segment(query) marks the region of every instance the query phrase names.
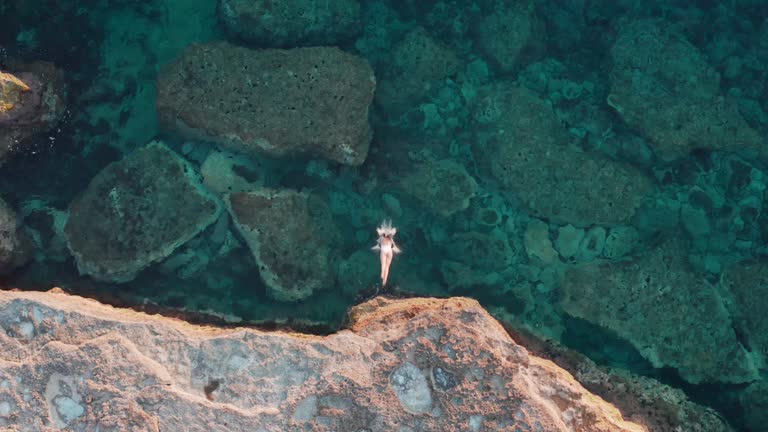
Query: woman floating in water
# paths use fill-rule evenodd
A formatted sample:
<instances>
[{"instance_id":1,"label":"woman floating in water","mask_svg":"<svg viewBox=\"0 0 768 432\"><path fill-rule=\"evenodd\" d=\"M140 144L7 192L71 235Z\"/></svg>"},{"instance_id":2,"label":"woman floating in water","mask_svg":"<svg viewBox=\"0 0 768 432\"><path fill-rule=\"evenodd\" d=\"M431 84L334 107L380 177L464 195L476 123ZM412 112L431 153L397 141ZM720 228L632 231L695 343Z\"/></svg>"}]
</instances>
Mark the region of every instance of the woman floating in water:
<instances>
[{"instance_id":1,"label":"woman floating in water","mask_svg":"<svg viewBox=\"0 0 768 432\"><path fill-rule=\"evenodd\" d=\"M378 250L380 254L381 270L382 287L386 285L390 266L392 262L394 254L400 253L401 251L394 242L394 236L398 230L391 225L391 221L385 220L377 229L378 236L377 244L371 249Z\"/></svg>"}]
</instances>

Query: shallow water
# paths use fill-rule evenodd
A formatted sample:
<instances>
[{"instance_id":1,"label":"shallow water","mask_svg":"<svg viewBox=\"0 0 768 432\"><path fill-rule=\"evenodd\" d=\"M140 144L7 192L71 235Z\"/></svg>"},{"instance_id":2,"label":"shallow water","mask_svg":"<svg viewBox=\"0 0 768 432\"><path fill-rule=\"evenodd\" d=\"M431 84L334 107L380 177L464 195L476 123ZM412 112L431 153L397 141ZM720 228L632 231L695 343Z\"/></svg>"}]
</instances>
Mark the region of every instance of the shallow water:
<instances>
[{"instance_id":1,"label":"shallow water","mask_svg":"<svg viewBox=\"0 0 768 432\"><path fill-rule=\"evenodd\" d=\"M20 71L28 61L51 61L64 72L68 88L66 113L49 132L31 137L5 158L0 173L0 195L20 216L23 230L35 240L33 258L4 277L5 285L40 291L55 286L112 303L155 306L210 314L232 322L284 322L325 332L339 327L349 306L376 294L475 297L500 319L561 342L600 363L656 378L719 410L737 429L761 431L761 402L742 398L745 388L762 385L768 349L768 328L761 323L768 286L762 278L768 233L765 215L767 104L764 85L768 60L768 8L761 2L612 2L540 0L532 3L495 1L364 1L351 23L333 23L292 40L291 31L256 36L227 25L215 0L91 0L83 2L13 1L0 3L0 68ZM313 151L280 157L195 137L158 120L158 76L175 65L190 44L225 40L253 50L331 44L368 62L376 78L376 93L367 115L372 135L364 163L352 166ZM256 264L249 240L226 209L204 229L122 282L92 275L76 262L63 228L54 226L103 170L154 140L160 141L190 165L216 201L229 199L212 191L214 162L235 160L228 187L307 193L309 221L286 254L308 247L323 254L320 266L296 266L295 277L320 282L308 298L279 302L263 268ZM388 286L380 287L376 226L389 217L398 229L395 239L404 252L395 256ZM220 112L239 109L224 86L214 97L231 101ZM306 127L307 114L281 134ZM317 137L340 125L318 124ZM332 103L352 104L350 96ZM314 252L295 255L314 260Z\"/></svg>"}]
</instances>

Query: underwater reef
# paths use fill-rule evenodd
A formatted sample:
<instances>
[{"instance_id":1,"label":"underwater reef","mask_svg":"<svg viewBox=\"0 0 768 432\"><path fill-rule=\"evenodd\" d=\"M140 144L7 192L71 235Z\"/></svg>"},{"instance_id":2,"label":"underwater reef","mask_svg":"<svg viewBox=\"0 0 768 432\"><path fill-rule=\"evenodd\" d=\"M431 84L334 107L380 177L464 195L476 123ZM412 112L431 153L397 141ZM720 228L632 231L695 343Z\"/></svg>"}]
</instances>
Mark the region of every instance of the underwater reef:
<instances>
[{"instance_id":1,"label":"underwater reef","mask_svg":"<svg viewBox=\"0 0 768 432\"><path fill-rule=\"evenodd\" d=\"M4 295L0 337L11 350L26 350L48 318L20 326L18 302L41 302L56 316L55 294L26 293L62 287L75 309L81 295L116 306L206 318L223 325L277 326L338 336L357 330L347 320L349 308L365 302L436 306L441 300L401 300L420 297L473 297L514 335L505 343L552 360L578 380L556 391L573 410L551 421L550 407L540 407L543 430L565 430L560 423L602 418L577 430L768 431L768 328L763 318L768 312L768 88L768 7L761 1L453 0L99 0L71 1L29 0L0 2L0 286L23 290ZM432 400L408 401L403 417L377 417L373 398L354 430L390 430L399 421L412 430L515 430L515 419L461 411L461 420L447 406L488 395L453 396L438 387L451 380L428 364L405 358L397 344L385 349L400 380L415 380ZM335 430L333 415L319 423L318 412L345 410L344 400L290 398L279 409L298 412L282 426ZM381 287L375 228L391 218L402 253L394 256L388 286ZM55 418L27 430L80 423L85 394L73 380ZM59 342L82 348L100 335L70 339L60 321L54 338L34 342L53 350ZM212 378L235 399L235 375L219 371L195 378L196 393ZM578 412L581 392L592 392L614 407ZM22 406L0 398L0 426L16 426L11 407ZM172 398L193 412L209 403L178 392ZM232 402L227 415L265 417ZM499 326L484 315L468 332ZM443 300L448 304L485 312L468 300ZM111 394L135 408L144 403L113 390ZM483 352L467 352L465 362L483 360ZM654 415L641 412L644 401L657 408ZM489 379L490 387L520 382ZM152 369L159 383L170 373ZM151 421L146 409L135 421ZM138 349L118 342L124 352ZM108 321L104 306L98 319Z\"/></svg>"}]
</instances>

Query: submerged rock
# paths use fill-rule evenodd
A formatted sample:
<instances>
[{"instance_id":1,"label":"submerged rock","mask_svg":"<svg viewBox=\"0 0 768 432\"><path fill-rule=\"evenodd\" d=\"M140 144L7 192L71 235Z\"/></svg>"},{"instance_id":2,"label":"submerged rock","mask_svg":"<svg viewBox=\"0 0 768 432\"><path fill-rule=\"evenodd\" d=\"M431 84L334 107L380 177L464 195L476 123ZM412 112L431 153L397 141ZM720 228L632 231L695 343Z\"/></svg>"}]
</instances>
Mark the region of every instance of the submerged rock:
<instances>
[{"instance_id":1,"label":"submerged rock","mask_svg":"<svg viewBox=\"0 0 768 432\"><path fill-rule=\"evenodd\" d=\"M531 262L539 266L545 267L554 263L557 259L557 253L550 238L549 227L545 222L537 219L532 219L527 225L523 237L526 251Z\"/></svg>"},{"instance_id":2,"label":"submerged rock","mask_svg":"<svg viewBox=\"0 0 768 432\"><path fill-rule=\"evenodd\" d=\"M482 286L490 286L498 284L502 281L501 275L497 272L478 269L468 264L452 260L443 260L440 264L439 269L446 286L450 292L462 288L476 288Z\"/></svg>"},{"instance_id":3,"label":"submerged rock","mask_svg":"<svg viewBox=\"0 0 768 432\"><path fill-rule=\"evenodd\" d=\"M225 28L234 36L260 46L277 47L314 46L335 45L339 42L351 38L362 31L362 21L360 5L357 0L282 0L278 1L262 0L218 0L218 15Z\"/></svg>"},{"instance_id":4,"label":"submerged rock","mask_svg":"<svg viewBox=\"0 0 768 432\"><path fill-rule=\"evenodd\" d=\"M376 102L384 108L384 112L388 117L411 108L426 96L432 87L441 80L456 74L460 64L457 55L448 47L435 40L423 28L419 27L410 32L394 47L389 55L389 59L381 73L376 92Z\"/></svg>"},{"instance_id":5,"label":"submerged rock","mask_svg":"<svg viewBox=\"0 0 768 432\"><path fill-rule=\"evenodd\" d=\"M225 200L238 230L250 248L258 267L262 279L267 286L269 295L278 300L291 301L304 299L317 290L333 285L336 271L336 246L339 236L326 204L303 193L287 190L279 191L262 188L256 191L230 194Z\"/></svg>"},{"instance_id":6,"label":"submerged rock","mask_svg":"<svg viewBox=\"0 0 768 432\"><path fill-rule=\"evenodd\" d=\"M441 216L448 217L455 213L466 209L469 205L470 199L474 197L477 190L477 182L467 171L464 166L449 159L417 164L412 171L406 173L400 180L400 185L406 193L416 198L420 203Z\"/></svg>"},{"instance_id":7,"label":"submerged rock","mask_svg":"<svg viewBox=\"0 0 768 432\"><path fill-rule=\"evenodd\" d=\"M23 230L29 237L33 245L35 262L64 262L71 258L63 231L68 215L66 209L59 209L42 199L33 198L21 203L20 216L23 220Z\"/></svg>"},{"instance_id":8,"label":"submerged rock","mask_svg":"<svg viewBox=\"0 0 768 432\"><path fill-rule=\"evenodd\" d=\"M550 106L528 89L503 82L485 89L474 109L474 114L481 136L488 135L489 150L484 155L494 177L535 215L559 223L569 223L580 226L595 224L607 225L625 223L630 219L646 197L654 192L654 186L646 176L634 167L611 160L598 154L587 154L568 146L569 135Z\"/></svg>"},{"instance_id":9,"label":"submerged rock","mask_svg":"<svg viewBox=\"0 0 768 432\"><path fill-rule=\"evenodd\" d=\"M373 97L375 80L372 69L364 59L334 48L324 47L252 50L220 42L207 44L193 44L174 62L163 68L158 79L158 111L162 125L191 139L206 140L226 145L238 151L274 156L312 155L349 165L360 165L366 158L372 133L368 120L368 109Z\"/></svg>"},{"instance_id":10,"label":"submerged rock","mask_svg":"<svg viewBox=\"0 0 768 432\"><path fill-rule=\"evenodd\" d=\"M105 306L92 301L56 292L0 292L0 381L0 396L6 413L0 419L4 426L38 429L53 427L75 430L102 428L149 431L185 430L192 424L208 426L211 431L246 430L268 431L309 430L318 432L419 430L428 431L479 430L523 430L601 432L640 432L649 430L638 423L626 421L616 408L583 388L571 375L547 360L531 355L473 300L463 298L391 300L377 298L352 309L350 328L325 337L241 328L223 329L195 326L181 321Z\"/></svg>"},{"instance_id":11,"label":"submerged rock","mask_svg":"<svg viewBox=\"0 0 768 432\"><path fill-rule=\"evenodd\" d=\"M177 248L201 232L218 218L222 206L202 185L191 165L161 143L155 142L135 151L122 160L109 165L96 175L84 192L69 205L69 217L65 229L68 246L81 273L101 280L123 282L133 279L137 273L152 263L167 257Z\"/></svg>"},{"instance_id":12,"label":"submerged rock","mask_svg":"<svg viewBox=\"0 0 768 432\"><path fill-rule=\"evenodd\" d=\"M621 31L611 51L613 66L611 73L611 89L607 101L630 127L635 128L651 141L658 155L663 159L672 159L685 156L696 147L717 150L758 150L763 141L757 132L750 128L739 112L737 105L720 93L720 76L700 52L667 22L656 20L637 20L621 27Z\"/></svg>"},{"instance_id":13,"label":"submerged rock","mask_svg":"<svg viewBox=\"0 0 768 432\"><path fill-rule=\"evenodd\" d=\"M207 189L220 195L228 193L247 191L255 189L261 185L263 178L263 173L259 166L247 158L238 154L226 152L212 151L203 162L200 169L203 178L203 182Z\"/></svg>"},{"instance_id":14,"label":"submerged rock","mask_svg":"<svg viewBox=\"0 0 768 432\"><path fill-rule=\"evenodd\" d=\"M754 359L741 344L734 330L733 323L718 290L689 268L684 250L677 240L670 240L650 252L631 261L607 262L570 269L564 279L562 306L567 313L611 330L634 345L637 350L656 367L671 367L677 369L682 377L692 383L745 383L756 379L759 375Z\"/></svg>"},{"instance_id":15,"label":"submerged rock","mask_svg":"<svg viewBox=\"0 0 768 432\"><path fill-rule=\"evenodd\" d=\"M0 72L0 163L8 153L21 148L26 139L38 134L46 132L58 122L65 110L65 97L66 89L63 73L51 63L45 62L38 62L25 66L24 70L13 74Z\"/></svg>"},{"instance_id":16,"label":"submerged rock","mask_svg":"<svg viewBox=\"0 0 768 432\"><path fill-rule=\"evenodd\" d=\"M749 432L758 432L764 430L768 420L768 381L762 380L752 384L741 393L739 401L744 414L744 422L747 427Z\"/></svg>"},{"instance_id":17,"label":"submerged rock","mask_svg":"<svg viewBox=\"0 0 768 432\"><path fill-rule=\"evenodd\" d=\"M535 2L528 0L508 0L493 5L492 12L476 22L474 31L478 47L504 72L511 72L521 65L523 61L534 57L544 50L543 40L545 39L543 23L537 18L535 10Z\"/></svg>"},{"instance_id":18,"label":"submerged rock","mask_svg":"<svg viewBox=\"0 0 768 432\"><path fill-rule=\"evenodd\" d=\"M16 215L10 207L0 198L0 275L6 274L23 264L31 257L32 247L32 243L26 234L21 230L19 222Z\"/></svg>"},{"instance_id":19,"label":"submerged rock","mask_svg":"<svg viewBox=\"0 0 768 432\"><path fill-rule=\"evenodd\" d=\"M362 290L372 287L381 280L378 256L374 254L375 251L362 249L356 251L345 259L340 261L338 267L338 288L345 294L356 294Z\"/></svg>"},{"instance_id":20,"label":"submerged rock","mask_svg":"<svg viewBox=\"0 0 768 432\"><path fill-rule=\"evenodd\" d=\"M446 257L471 266L480 270L501 270L510 265L512 261L516 259L517 251L512 250L506 237L503 233L497 232L490 234L475 232L461 232L453 235L450 240L443 244L444 252Z\"/></svg>"},{"instance_id":21,"label":"submerged rock","mask_svg":"<svg viewBox=\"0 0 768 432\"><path fill-rule=\"evenodd\" d=\"M731 266L723 272L721 283L723 287L730 296L732 312L736 326L741 332L741 336L749 346L752 352L760 358L763 365L768 365L768 323L765 318L768 310L768 265L762 261L754 263L742 263ZM768 391L765 396L768 400Z\"/></svg>"}]
</instances>

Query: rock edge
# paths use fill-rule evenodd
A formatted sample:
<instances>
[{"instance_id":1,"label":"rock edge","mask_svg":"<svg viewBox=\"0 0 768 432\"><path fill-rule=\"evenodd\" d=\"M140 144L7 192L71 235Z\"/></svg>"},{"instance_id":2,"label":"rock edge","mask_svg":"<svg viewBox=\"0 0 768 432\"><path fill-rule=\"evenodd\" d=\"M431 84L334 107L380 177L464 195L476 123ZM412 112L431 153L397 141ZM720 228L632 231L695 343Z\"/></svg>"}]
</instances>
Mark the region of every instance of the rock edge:
<instances>
[{"instance_id":1,"label":"rock edge","mask_svg":"<svg viewBox=\"0 0 768 432\"><path fill-rule=\"evenodd\" d=\"M378 297L352 309L350 327L327 337L241 328L227 329L197 326L175 319L118 309L55 290L46 293L0 291L0 354L0 404L3 408L0 427L24 425L30 431L53 427L83 430L98 427L148 431L180 430L191 425L205 425L208 430L245 430L281 431L308 428L317 431L391 431L398 426L418 430L507 430L515 426L539 427L549 431L648 431L644 426L623 420L618 409L585 390L572 376L549 361L530 355L474 300L463 298L390 300Z\"/></svg>"}]
</instances>

